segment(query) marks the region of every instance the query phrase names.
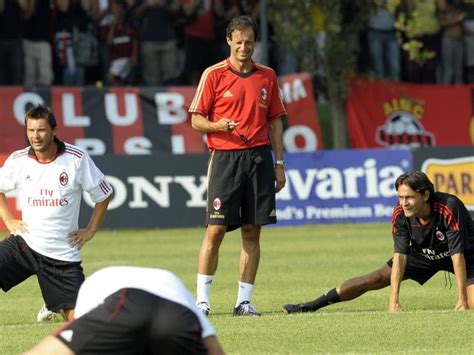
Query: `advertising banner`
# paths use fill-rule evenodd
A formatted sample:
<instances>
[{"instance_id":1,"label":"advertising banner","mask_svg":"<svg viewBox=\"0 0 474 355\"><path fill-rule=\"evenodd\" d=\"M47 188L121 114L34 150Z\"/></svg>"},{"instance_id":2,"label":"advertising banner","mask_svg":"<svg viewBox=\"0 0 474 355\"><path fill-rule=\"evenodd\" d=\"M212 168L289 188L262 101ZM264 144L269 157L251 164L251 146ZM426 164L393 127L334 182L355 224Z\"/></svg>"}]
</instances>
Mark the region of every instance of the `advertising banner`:
<instances>
[{"instance_id":1,"label":"advertising banner","mask_svg":"<svg viewBox=\"0 0 474 355\"><path fill-rule=\"evenodd\" d=\"M344 150L324 151L320 153L296 153L289 155L286 171L287 185L277 196L277 214L279 225L288 225L328 223L335 223L386 222L391 220L392 211L397 199L394 183L398 176L412 169L412 156L409 150L373 150Z\"/></svg>"},{"instance_id":2,"label":"advertising banner","mask_svg":"<svg viewBox=\"0 0 474 355\"><path fill-rule=\"evenodd\" d=\"M204 226L207 188L207 178L206 174L208 158L208 154L188 155L161 154L150 156L101 156L93 158L97 164L106 174L108 180L114 188L114 197L109 206L108 212L103 224L103 228L110 229L135 228L172 228ZM85 202L81 208L81 225L86 225L91 214L93 205L85 193Z\"/></svg>"},{"instance_id":3,"label":"advertising banner","mask_svg":"<svg viewBox=\"0 0 474 355\"><path fill-rule=\"evenodd\" d=\"M405 147L465 146L474 144L474 87L470 85L424 85L398 82L376 81L371 81L363 79L355 79L351 84L350 96L347 101L348 130L352 148Z\"/></svg>"},{"instance_id":4,"label":"advertising banner","mask_svg":"<svg viewBox=\"0 0 474 355\"><path fill-rule=\"evenodd\" d=\"M62 87L40 88L30 91L25 91L18 87L0 87L0 119L2 126L0 133L0 152L9 153L25 146L24 115L33 104L45 104L51 106L58 122L58 138L86 149L92 155L150 155L158 153L188 154L193 153L205 153L207 149L203 135L193 130L190 124L190 116L187 111L195 93L195 87L112 87L106 88L84 87ZM289 116L285 123L284 142L286 151L314 151L323 149L312 84L308 74L295 74L281 78L281 91Z\"/></svg>"},{"instance_id":5,"label":"advertising banner","mask_svg":"<svg viewBox=\"0 0 474 355\"><path fill-rule=\"evenodd\" d=\"M425 172L428 176L435 186L435 190L450 193L459 197L474 216L474 146L467 146L465 147L450 147L423 149L418 149L414 151L414 167Z\"/></svg>"},{"instance_id":6,"label":"advertising banner","mask_svg":"<svg viewBox=\"0 0 474 355\"><path fill-rule=\"evenodd\" d=\"M393 150L374 149L370 150L336 150L307 153L286 153L285 158L287 162L286 172L287 182L286 187L277 194L277 210L278 226L308 224L386 222L390 221L393 207L397 200L394 184L396 178L401 174L412 169L412 152L405 150ZM181 155L165 154L155 154L150 156L107 155L94 157L94 161L106 175L115 192L102 228L109 229L140 228L171 228L204 226L207 191L207 172L208 154ZM80 226L87 225L93 206L87 194L84 194L84 202L81 208ZM14 195L9 198L9 203L16 216L21 215L16 209Z\"/></svg>"}]
</instances>

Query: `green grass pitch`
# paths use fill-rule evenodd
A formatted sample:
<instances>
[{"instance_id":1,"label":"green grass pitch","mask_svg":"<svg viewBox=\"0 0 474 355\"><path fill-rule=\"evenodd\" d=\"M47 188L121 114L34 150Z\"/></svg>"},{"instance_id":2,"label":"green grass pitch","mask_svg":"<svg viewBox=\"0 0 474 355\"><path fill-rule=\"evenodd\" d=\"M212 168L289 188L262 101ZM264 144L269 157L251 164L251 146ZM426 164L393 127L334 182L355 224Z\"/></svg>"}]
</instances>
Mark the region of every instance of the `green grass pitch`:
<instances>
[{"instance_id":1,"label":"green grass pitch","mask_svg":"<svg viewBox=\"0 0 474 355\"><path fill-rule=\"evenodd\" d=\"M452 288L442 272L422 287L410 281L402 283L401 303L405 311L400 314L387 314L389 288L369 293L351 302L340 303L311 314L286 315L281 312L281 305L315 298L348 277L368 272L381 266L393 253L389 224L310 226L287 228L264 228L262 234L262 255L253 298L254 303L263 316L259 318L234 318L231 314L236 299L240 242L239 231L228 233L221 247L219 265L212 291L212 312L210 318L218 333L219 340L228 354L370 353L393 353L466 354L474 352L474 311L458 312L453 311L457 298L455 279L451 276ZM194 295L198 251L204 232L203 228L190 229L156 230L102 231L83 248L83 266L87 276L99 268L111 265L133 265L165 268L177 273ZM27 349L61 323L35 324L36 315L43 302L34 276L7 293L0 293L0 354L18 354Z\"/></svg>"}]
</instances>

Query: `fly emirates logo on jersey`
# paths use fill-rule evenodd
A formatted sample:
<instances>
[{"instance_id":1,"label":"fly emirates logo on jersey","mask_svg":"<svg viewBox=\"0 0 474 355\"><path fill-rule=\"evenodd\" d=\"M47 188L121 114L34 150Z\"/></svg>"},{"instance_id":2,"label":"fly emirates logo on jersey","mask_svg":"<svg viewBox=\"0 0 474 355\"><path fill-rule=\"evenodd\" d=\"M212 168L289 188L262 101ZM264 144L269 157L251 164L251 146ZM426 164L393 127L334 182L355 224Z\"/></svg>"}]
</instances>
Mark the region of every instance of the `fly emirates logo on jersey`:
<instances>
[{"instance_id":1,"label":"fly emirates logo on jersey","mask_svg":"<svg viewBox=\"0 0 474 355\"><path fill-rule=\"evenodd\" d=\"M39 195L34 197L30 196L27 199L28 206L33 207L61 207L65 206L69 204L68 198L60 198L54 196L54 190L48 189L39 189Z\"/></svg>"}]
</instances>

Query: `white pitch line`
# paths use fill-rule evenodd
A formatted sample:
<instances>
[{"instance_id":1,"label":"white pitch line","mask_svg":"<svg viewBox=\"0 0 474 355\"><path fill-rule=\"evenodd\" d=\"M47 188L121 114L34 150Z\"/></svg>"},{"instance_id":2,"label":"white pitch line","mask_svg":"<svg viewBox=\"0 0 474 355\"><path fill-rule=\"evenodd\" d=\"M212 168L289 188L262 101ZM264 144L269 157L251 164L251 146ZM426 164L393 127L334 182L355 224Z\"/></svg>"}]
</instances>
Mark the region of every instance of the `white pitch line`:
<instances>
[{"instance_id":1,"label":"white pitch line","mask_svg":"<svg viewBox=\"0 0 474 355\"><path fill-rule=\"evenodd\" d=\"M306 315L316 317L346 316L349 315L361 315L368 314L366 315L381 314L390 314L385 310L381 310L379 311L350 311L342 312L344 311L330 312L319 312L321 311L302 313L292 314L288 315L282 312L275 312L269 313L263 312L262 318L273 318L288 317ZM34 323L12 324L0 324L0 329L15 328L40 327L55 324L59 327L64 322L48 323ZM399 314L430 314L453 313L458 313L453 310L449 309L442 310L405 310ZM217 313L210 316L210 319L215 318L233 318L232 314L222 313Z\"/></svg>"},{"instance_id":2,"label":"white pitch line","mask_svg":"<svg viewBox=\"0 0 474 355\"><path fill-rule=\"evenodd\" d=\"M20 324L0 324L0 329L9 329L9 328L13 329L20 328L39 327L48 326L48 325L57 324L57 326L61 325L63 323L24 323Z\"/></svg>"}]
</instances>

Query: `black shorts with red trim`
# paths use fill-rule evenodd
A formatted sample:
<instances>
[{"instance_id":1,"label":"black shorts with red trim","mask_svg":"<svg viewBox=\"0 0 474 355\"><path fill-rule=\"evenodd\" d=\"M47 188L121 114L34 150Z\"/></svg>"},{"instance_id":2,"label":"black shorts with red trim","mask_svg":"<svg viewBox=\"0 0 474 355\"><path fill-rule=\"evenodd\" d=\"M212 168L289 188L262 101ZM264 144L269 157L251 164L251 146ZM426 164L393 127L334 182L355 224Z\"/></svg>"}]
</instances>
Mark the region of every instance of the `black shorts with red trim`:
<instances>
[{"instance_id":1,"label":"black shorts with red trim","mask_svg":"<svg viewBox=\"0 0 474 355\"><path fill-rule=\"evenodd\" d=\"M127 288L118 291L107 297L102 304L80 317L52 333L75 353L94 354L102 353L119 354L206 354L207 352L202 340L202 329L197 315L187 307L139 289Z\"/></svg>"},{"instance_id":2,"label":"black shorts with red trim","mask_svg":"<svg viewBox=\"0 0 474 355\"><path fill-rule=\"evenodd\" d=\"M446 271L452 273L454 273L453 265L450 257L439 260L430 260L419 254L412 251L409 252L404 275L404 279L410 279L415 281L422 285L435 275L438 271ZM467 257L465 259L466 263L467 285L474 284L474 259ZM392 267L393 259L387 261L388 266Z\"/></svg>"},{"instance_id":3,"label":"black shorts with red trim","mask_svg":"<svg viewBox=\"0 0 474 355\"><path fill-rule=\"evenodd\" d=\"M227 225L227 231L234 230L245 224L263 225L276 223L275 194L276 194L273 158L271 148L265 146L240 150L214 150L209 160L208 173L207 225Z\"/></svg>"},{"instance_id":4,"label":"black shorts with red trim","mask_svg":"<svg viewBox=\"0 0 474 355\"><path fill-rule=\"evenodd\" d=\"M43 298L48 309L55 312L65 309L74 309L78 292L84 280L84 273L80 262L70 262L53 259L38 253L29 247L23 238L18 235L11 235L0 242L0 287L6 292L33 275L37 275L38 282L42 293Z\"/></svg>"}]
</instances>

